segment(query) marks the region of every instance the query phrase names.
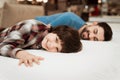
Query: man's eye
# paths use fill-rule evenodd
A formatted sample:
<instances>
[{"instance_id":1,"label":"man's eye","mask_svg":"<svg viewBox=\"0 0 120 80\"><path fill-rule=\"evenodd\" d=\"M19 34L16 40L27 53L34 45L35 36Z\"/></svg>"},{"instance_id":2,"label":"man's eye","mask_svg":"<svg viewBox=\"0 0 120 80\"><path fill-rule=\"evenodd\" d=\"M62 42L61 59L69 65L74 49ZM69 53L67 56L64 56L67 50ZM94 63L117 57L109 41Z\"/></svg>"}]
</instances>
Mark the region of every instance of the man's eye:
<instances>
[{"instance_id":1,"label":"man's eye","mask_svg":"<svg viewBox=\"0 0 120 80\"><path fill-rule=\"evenodd\" d=\"M56 47L57 52L58 52L58 48Z\"/></svg>"}]
</instances>

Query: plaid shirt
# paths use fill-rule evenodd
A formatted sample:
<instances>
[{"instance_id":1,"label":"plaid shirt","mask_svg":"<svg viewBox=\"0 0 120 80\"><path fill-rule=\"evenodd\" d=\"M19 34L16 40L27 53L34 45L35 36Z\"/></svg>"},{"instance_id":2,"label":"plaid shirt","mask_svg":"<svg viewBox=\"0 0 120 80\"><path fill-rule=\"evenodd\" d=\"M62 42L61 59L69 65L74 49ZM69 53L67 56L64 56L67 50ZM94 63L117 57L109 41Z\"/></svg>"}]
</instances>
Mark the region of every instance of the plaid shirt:
<instances>
[{"instance_id":1,"label":"plaid shirt","mask_svg":"<svg viewBox=\"0 0 120 80\"><path fill-rule=\"evenodd\" d=\"M15 25L11 27L7 28L0 33L0 54L4 56L8 56L13 57L15 58L16 52L20 50L27 49L39 49L43 48L41 46L41 42L44 37L48 32L48 27L47 29L46 25L41 22L34 20L26 20L21 22L20 22Z\"/></svg>"}]
</instances>

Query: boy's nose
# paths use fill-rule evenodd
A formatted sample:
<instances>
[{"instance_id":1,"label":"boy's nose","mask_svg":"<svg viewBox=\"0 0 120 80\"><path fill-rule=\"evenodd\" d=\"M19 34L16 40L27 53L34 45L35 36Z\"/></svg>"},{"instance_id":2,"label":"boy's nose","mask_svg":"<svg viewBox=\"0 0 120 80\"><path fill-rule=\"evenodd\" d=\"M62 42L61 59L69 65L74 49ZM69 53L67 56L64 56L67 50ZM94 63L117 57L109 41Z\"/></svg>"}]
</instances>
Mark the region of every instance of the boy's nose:
<instances>
[{"instance_id":1,"label":"boy's nose","mask_svg":"<svg viewBox=\"0 0 120 80\"><path fill-rule=\"evenodd\" d=\"M54 42L50 42L49 40L48 45L49 48L53 48L55 45L55 43Z\"/></svg>"}]
</instances>

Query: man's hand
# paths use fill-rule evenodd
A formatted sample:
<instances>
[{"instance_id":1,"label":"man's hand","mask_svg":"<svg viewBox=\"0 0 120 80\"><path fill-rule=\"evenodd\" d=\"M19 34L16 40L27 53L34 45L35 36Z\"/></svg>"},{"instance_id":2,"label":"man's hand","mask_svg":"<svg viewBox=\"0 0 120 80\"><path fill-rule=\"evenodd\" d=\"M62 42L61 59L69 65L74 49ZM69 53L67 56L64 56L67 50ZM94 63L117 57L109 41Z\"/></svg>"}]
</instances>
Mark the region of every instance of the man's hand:
<instances>
[{"instance_id":1,"label":"man's hand","mask_svg":"<svg viewBox=\"0 0 120 80\"><path fill-rule=\"evenodd\" d=\"M18 51L16 55L16 58L20 59L19 60L19 65L24 64L25 64L26 67L30 66L31 68L33 65L33 63L40 64L40 60L44 60L44 58L43 57L39 57L28 53L29 52L22 50L24 51Z\"/></svg>"}]
</instances>

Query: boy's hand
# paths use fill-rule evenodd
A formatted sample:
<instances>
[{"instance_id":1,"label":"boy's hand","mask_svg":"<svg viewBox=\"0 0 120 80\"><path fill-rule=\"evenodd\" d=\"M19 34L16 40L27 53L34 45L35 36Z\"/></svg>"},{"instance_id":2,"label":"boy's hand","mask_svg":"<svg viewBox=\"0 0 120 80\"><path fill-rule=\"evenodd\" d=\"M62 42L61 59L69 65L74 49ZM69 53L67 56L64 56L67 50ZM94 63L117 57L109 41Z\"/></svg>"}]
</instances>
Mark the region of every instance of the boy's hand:
<instances>
[{"instance_id":1,"label":"boy's hand","mask_svg":"<svg viewBox=\"0 0 120 80\"><path fill-rule=\"evenodd\" d=\"M16 58L20 59L19 60L19 65L24 64L25 64L26 67L30 66L31 68L33 65L33 63L40 64L40 60L43 60L45 58L40 57L30 54L26 51L18 51L16 55Z\"/></svg>"}]
</instances>

